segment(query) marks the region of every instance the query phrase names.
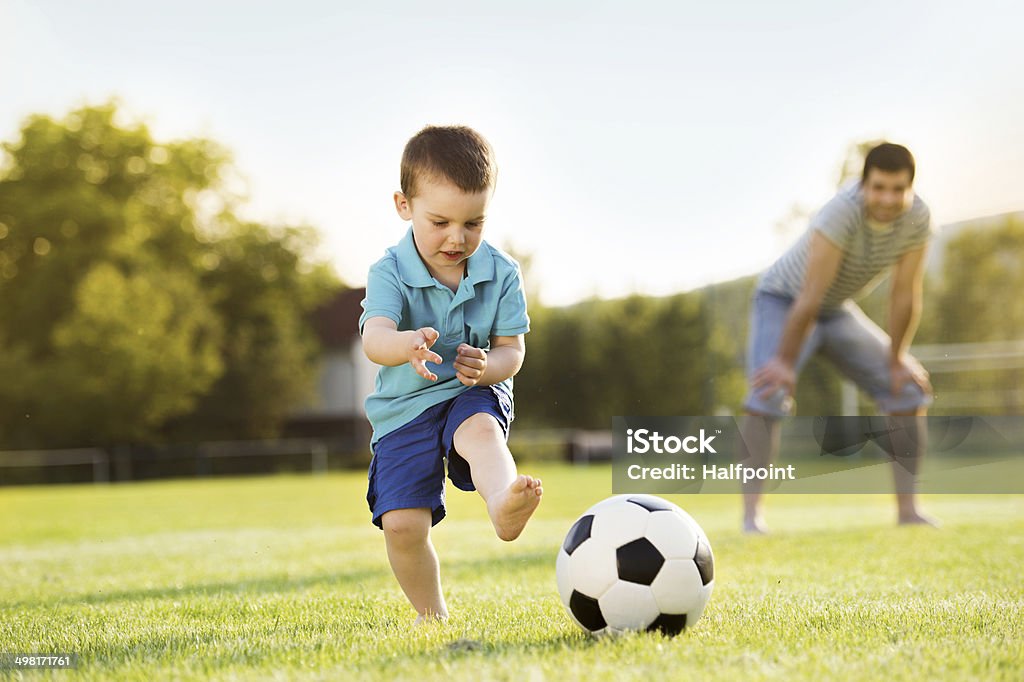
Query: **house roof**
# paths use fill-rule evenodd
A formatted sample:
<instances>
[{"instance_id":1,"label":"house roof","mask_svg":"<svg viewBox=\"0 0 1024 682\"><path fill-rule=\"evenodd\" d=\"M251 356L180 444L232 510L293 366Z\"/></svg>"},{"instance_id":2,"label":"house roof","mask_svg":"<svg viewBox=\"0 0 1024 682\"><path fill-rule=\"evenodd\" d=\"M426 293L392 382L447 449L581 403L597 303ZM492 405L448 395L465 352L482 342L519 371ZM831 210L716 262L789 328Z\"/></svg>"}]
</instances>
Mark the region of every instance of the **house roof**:
<instances>
[{"instance_id":1,"label":"house roof","mask_svg":"<svg viewBox=\"0 0 1024 682\"><path fill-rule=\"evenodd\" d=\"M362 310L360 303L365 297L365 287L342 290L313 312L311 321L322 344L326 347L348 346L354 338L359 335L358 320Z\"/></svg>"}]
</instances>

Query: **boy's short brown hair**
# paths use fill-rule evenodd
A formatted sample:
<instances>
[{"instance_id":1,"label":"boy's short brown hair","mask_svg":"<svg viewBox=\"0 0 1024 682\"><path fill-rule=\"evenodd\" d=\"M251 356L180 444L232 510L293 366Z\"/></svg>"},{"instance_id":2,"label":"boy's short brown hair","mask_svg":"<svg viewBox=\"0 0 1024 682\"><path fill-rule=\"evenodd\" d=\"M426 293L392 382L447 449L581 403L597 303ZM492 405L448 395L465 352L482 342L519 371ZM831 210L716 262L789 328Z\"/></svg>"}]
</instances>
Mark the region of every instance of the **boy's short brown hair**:
<instances>
[{"instance_id":1,"label":"boy's short brown hair","mask_svg":"<svg viewBox=\"0 0 1024 682\"><path fill-rule=\"evenodd\" d=\"M409 140L403 154L401 164L401 191L409 199L415 197L418 182L427 179L443 179L451 182L464 192L475 193L495 188L497 169L493 148L484 137L474 130L465 126L427 126Z\"/></svg>"}]
</instances>

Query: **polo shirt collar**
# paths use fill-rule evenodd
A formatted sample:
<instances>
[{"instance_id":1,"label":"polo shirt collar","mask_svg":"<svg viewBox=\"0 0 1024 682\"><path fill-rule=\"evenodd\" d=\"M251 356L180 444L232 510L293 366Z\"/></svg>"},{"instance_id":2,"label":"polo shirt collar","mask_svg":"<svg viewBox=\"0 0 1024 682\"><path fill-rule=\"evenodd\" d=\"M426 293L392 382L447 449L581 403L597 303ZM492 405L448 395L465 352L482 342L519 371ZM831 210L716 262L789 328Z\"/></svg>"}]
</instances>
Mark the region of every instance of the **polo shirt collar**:
<instances>
[{"instance_id":1,"label":"polo shirt collar","mask_svg":"<svg viewBox=\"0 0 1024 682\"><path fill-rule=\"evenodd\" d=\"M420 288L435 286L436 281L427 269L419 255L416 246L412 227L410 227L406 235L396 247L396 257L399 274L402 280L407 286ZM483 241L479 248L467 261L467 278L472 285L494 279L495 273L494 263Z\"/></svg>"},{"instance_id":2,"label":"polo shirt collar","mask_svg":"<svg viewBox=\"0 0 1024 682\"><path fill-rule=\"evenodd\" d=\"M399 274L404 284L411 287L434 287L435 281L423 263L416 248L412 227L410 227L406 235L398 245L396 249L396 255Z\"/></svg>"},{"instance_id":3,"label":"polo shirt collar","mask_svg":"<svg viewBox=\"0 0 1024 682\"><path fill-rule=\"evenodd\" d=\"M474 254L470 256L467 262L467 277L471 284L475 285L482 282L493 280L495 276L495 265L486 242L482 241Z\"/></svg>"}]
</instances>

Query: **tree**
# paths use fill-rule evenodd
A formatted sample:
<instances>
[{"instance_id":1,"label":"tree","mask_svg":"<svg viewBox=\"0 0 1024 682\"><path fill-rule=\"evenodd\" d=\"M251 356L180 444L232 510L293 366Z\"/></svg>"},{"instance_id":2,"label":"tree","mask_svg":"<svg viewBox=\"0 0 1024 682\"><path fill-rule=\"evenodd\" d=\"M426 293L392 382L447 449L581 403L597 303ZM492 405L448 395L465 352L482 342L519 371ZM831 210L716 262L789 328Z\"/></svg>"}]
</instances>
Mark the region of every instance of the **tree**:
<instances>
[{"instance_id":1,"label":"tree","mask_svg":"<svg viewBox=\"0 0 1024 682\"><path fill-rule=\"evenodd\" d=\"M609 428L612 415L704 415L739 401L743 385L742 370L736 362L737 347L721 322L714 319L714 297L704 290L660 298L635 295L615 300L589 300L573 306L539 310L535 319L540 320L530 336L528 360L517 380L517 410L525 421L534 425L603 429Z\"/></svg>"},{"instance_id":2,"label":"tree","mask_svg":"<svg viewBox=\"0 0 1024 682\"><path fill-rule=\"evenodd\" d=\"M227 237L212 243L200 281L209 300L226 327L220 351L224 366L223 374L213 388L201 398L197 410L171 426L177 434L197 433L214 438L275 436L289 410L310 396L319 349L306 317L336 286L332 273L324 265L307 269L302 254L313 251L318 237L311 228L289 228L272 231L257 223L234 223ZM225 222L233 219L229 216L221 216Z\"/></svg>"},{"instance_id":3,"label":"tree","mask_svg":"<svg viewBox=\"0 0 1024 682\"><path fill-rule=\"evenodd\" d=\"M966 227L948 242L943 259L943 274L935 307L939 313L936 336L940 342L946 344L1013 341L1024 339L1024 301L1019 294L1024 288L1024 223L1018 216L1010 215L995 225ZM1024 371L1009 364L977 371L969 366L954 372L944 372L932 378L938 396L960 394L972 402L971 411L976 414L1019 414L1024 407L1024 397L1019 388L1024 382Z\"/></svg>"},{"instance_id":4,"label":"tree","mask_svg":"<svg viewBox=\"0 0 1024 682\"><path fill-rule=\"evenodd\" d=\"M836 186L841 187L851 180L858 179L862 176L865 159L869 151L886 140L880 139L876 139L849 143L838 173Z\"/></svg>"},{"instance_id":5,"label":"tree","mask_svg":"<svg viewBox=\"0 0 1024 682\"><path fill-rule=\"evenodd\" d=\"M0 445L7 447L46 447L160 440L168 421L190 414L210 394L255 412L259 423L273 428L309 378L289 360L284 373L250 361L259 355L270 364L284 356L308 359L312 332L301 327L304 313L337 284L325 269L310 260L309 236L239 221L234 213L240 200L227 189L227 180L236 172L226 149L205 138L159 144L143 124L122 124L116 102L74 110L61 121L40 114L28 118L17 141L2 145L7 157L0 178L0 356ZM260 318L270 331L257 337L239 332L257 316L244 297L263 300L274 287L291 299ZM240 366L273 376L259 386L224 387ZM230 353L241 335L262 352ZM274 249L289 256L267 256Z\"/></svg>"},{"instance_id":6,"label":"tree","mask_svg":"<svg viewBox=\"0 0 1024 682\"><path fill-rule=\"evenodd\" d=\"M1009 215L1001 224L988 227L966 228L949 241L944 255L942 285L939 295L939 307L946 313L942 320L940 338L946 343L1016 340L1024 338L1024 301L1019 294L1024 288L1024 223Z\"/></svg>"}]
</instances>

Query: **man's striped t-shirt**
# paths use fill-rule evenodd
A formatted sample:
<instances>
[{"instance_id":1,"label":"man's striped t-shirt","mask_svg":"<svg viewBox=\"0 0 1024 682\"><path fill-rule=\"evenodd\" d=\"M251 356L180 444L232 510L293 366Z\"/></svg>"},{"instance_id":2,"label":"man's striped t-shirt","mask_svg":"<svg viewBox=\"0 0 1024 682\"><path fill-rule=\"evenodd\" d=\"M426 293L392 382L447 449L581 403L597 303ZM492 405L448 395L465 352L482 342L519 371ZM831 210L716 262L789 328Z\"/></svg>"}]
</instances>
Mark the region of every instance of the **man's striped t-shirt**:
<instances>
[{"instance_id":1,"label":"man's striped t-shirt","mask_svg":"<svg viewBox=\"0 0 1024 682\"><path fill-rule=\"evenodd\" d=\"M915 195L911 208L890 224L883 226L871 226L864 207L863 191L858 181L845 187L812 218L808 229L793 246L762 274L757 285L758 290L793 298L797 297L803 287L811 235L816 230L842 250L843 255L839 270L822 303L822 308L826 310L838 308L847 300L870 290L884 276L886 269L906 253L922 246L933 233L930 211L925 203Z\"/></svg>"}]
</instances>

